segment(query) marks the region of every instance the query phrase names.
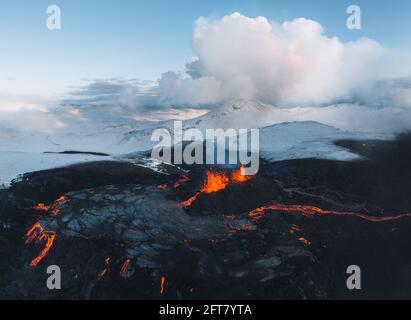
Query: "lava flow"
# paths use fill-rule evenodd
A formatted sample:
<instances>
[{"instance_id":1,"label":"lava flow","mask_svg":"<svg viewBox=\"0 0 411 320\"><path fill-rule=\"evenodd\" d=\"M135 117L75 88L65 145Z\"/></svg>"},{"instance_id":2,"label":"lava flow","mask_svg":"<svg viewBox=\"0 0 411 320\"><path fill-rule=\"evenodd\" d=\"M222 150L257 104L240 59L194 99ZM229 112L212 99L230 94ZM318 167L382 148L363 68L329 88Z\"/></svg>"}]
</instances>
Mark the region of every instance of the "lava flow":
<instances>
[{"instance_id":1,"label":"lava flow","mask_svg":"<svg viewBox=\"0 0 411 320\"><path fill-rule=\"evenodd\" d=\"M204 181L199 191L193 196L187 200L183 202L182 207L188 207L197 199L200 194L207 194L219 191L224 189L231 183L240 184L252 179L252 176L245 175L245 170L243 165L240 168L228 173L224 171L219 171L214 169L206 171L206 176Z\"/></svg>"},{"instance_id":2,"label":"lava flow","mask_svg":"<svg viewBox=\"0 0 411 320\"><path fill-rule=\"evenodd\" d=\"M165 290L165 278L166 277L162 276L160 286L160 294L164 294Z\"/></svg>"},{"instance_id":3,"label":"lava flow","mask_svg":"<svg viewBox=\"0 0 411 320\"><path fill-rule=\"evenodd\" d=\"M241 165L239 169L233 171L231 175L231 181L235 183L243 183L253 178L254 177L250 175L246 175L246 173L244 165Z\"/></svg>"},{"instance_id":4,"label":"lava flow","mask_svg":"<svg viewBox=\"0 0 411 320\"><path fill-rule=\"evenodd\" d=\"M120 276L123 278L127 278L128 274L128 269L131 262L131 259L126 259L123 264L120 270Z\"/></svg>"},{"instance_id":5,"label":"lava flow","mask_svg":"<svg viewBox=\"0 0 411 320\"><path fill-rule=\"evenodd\" d=\"M305 245L307 245L307 246L311 244L311 242L303 237L301 237L297 240L299 241Z\"/></svg>"},{"instance_id":6,"label":"lava flow","mask_svg":"<svg viewBox=\"0 0 411 320\"><path fill-rule=\"evenodd\" d=\"M31 261L30 266L33 267L37 266L44 258L49 252L53 244L56 237L56 233L54 232L45 230L41 225L39 221L31 227L26 234L26 239L25 244L27 245L34 241L38 242L45 241L46 243L44 247L38 256Z\"/></svg>"},{"instance_id":7,"label":"lava flow","mask_svg":"<svg viewBox=\"0 0 411 320\"><path fill-rule=\"evenodd\" d=\"M64 197L66 196L62 196L56 200L49 206L43 203L38 203L33 209L37 211L43 211L47 212L51 211L51 215L54 216L59 215L60 213L60 206L63 205L69 201Z\"/></svg>"},{"instance_id":8,"label":"lava flow","mask_svg":"<svg viewBox=\"0 0 411 320\"><path fill-rule=\"evenodd\" d=\"M174 188L178 188L183 184L189 181L190 181L190 177L188 175L184 174L176 183L175 181Z\"/></svg>"},{"instance_id":9,"label":"lava flow","mask_svg":"<svg viewBox=\"0 0 411 320\"><path fill-rule=\"evenodd\" d=\"M52 206L48 206L43 203L40 203L36 204L33 208L34 210L39 211L43 211L47 212L50 208Z\"/></svg>"},{"instance_id":10,"label":"lava flow","mask_svg":"<svg viewBox=\"0 0 411 320\"><path fill-rule=\"evenodd\" d=\"M105 260L105 266L103 270L99 273L97 278L100 280L103 277L107 274L109 266L111 259L112 258L108 257Z\"/></svg>"},{"instance_id":11,"label":"lava flow","mask_svg":"<svg viewBox=\"0 0 411 320\"><path fill-rule=\"evenodd\" d=\"M312 217L317 214L322 215L334 215L353 216L358 217L365 220L373 222L381 222L397 220L406 217L411 217L411 213L389 216L373 216L354 212L350 212L329 210L325 210L314 206L306 205L296 205L274 204L269 205L257 208L249 212L249 216L255 221L261 219L265 215L265 211L269 210L287 212L297 212L303 215L308 217Z\"/></svg>"}]
</instances>

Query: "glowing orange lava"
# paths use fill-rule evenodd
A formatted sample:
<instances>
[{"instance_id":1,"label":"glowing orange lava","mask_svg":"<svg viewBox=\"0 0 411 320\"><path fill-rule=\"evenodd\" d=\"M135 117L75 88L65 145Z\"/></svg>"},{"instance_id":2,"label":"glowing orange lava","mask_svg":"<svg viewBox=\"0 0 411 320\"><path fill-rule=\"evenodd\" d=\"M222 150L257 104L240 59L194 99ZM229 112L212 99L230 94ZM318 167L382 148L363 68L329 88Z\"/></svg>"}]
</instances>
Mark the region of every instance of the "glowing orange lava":
<instances>
[{"instance_id":1,"label":"glowing orange lava","mask_svg":"<svg viewBox=\"0 0 411 320\"><path fill-rule=\"evenodd\" d=\"M43 203L38 203L33 209L37 211L45 211L47 212L50 208L51 207L46 205Z\"/></svg>"},{"instance_id":2,"label":"glowing orange lava","mask_svg":"<svg viewBox=\"0 0 411 320\"><path fill-rule=\"evenodd\" d=\"M202 186L200 190L201 193L212 193L226 188L230 181L229 177L228 176L225 172L221 172L214 170L209 170L211 171L207 171L205 179Z\"/></svg>"},{"instance_id":3,"label":"glowing orange lava","mask_svg":"<svg viewBox=\"0 0 411 320\"><path fill-rule=\"evenodd\" d=\"M165 290L165 278L166 277L162 276L160 286L160 294L164 294Z\"/></svg>"},{"instance_id":4,"label":"glowing orange lava","mask_svg":"<svg viewBox=\"0 0 411 320\"><path fill-rule=\"evenodd\" d=\"M411 213L387 216L375 216L354 212L327 210L317 207L308 205L297 205L275 204L271 204L254 209L248 212L248 216L252 219L240 227L232 225L230 221L234 219L233 216L225 216L226 220L225 224L228 228L227 236L230 237L241 231L253 230L253 226L261 219L265 217L266 211L271 211L297 213L309 218L312 218L316 215L328 215L353 216L371 222L380 222L393 221L407 217L411 217ZM302 228L292 223L290 230L289 231L291 235L302 231ZM312 243L303 237L299 237L298 240L306 245L310 245Z\"/></svg>"},{"instance_id":5,"label":"glowing orange lava","mask_svg":"<svg viewBox=\"0 0 411 320\"><path fill-rule=\"evenodd\" d=\"M174 188L178 188L179 187L183 184L189 181L190 181L190 179L188 175L185 174L174 184Z\"/></svg>"},{"instance_id":6,"label":"glowing orange lava","mask_svg":"<svg viewBox=\"0 0 411 320\"><path fill-rule=\"evenodd\" d=\"M257 208L249 212L249 216L253 218L254 220L258 220L264 216L265 211L269 210L287 212L297 212L303 215L308 217L312 217L317 214L322 215L336 215L355 216L362 219L369 221L376 222L380 222L397 220L404 217L411 217L411 213L389 216L373 216L360 213L352 212L339 211L329 210L325 210L314 206L306 205L296 205L274 204L269 205Z\"/></svg>"},{"instance_id":7,"label":"glowing orange lava","mask_svg":"<svg viewBox=\"0 0 411 320\"><path fill-rule=\"evenodd\" d=\"M207 194L219 191L225 189L230 183L234 183L238 184L243 183L253 178L253 176L249 176L245 175L245 169L242 165L239 169L234 170L230 173L231 172L220 171L213 169L206 172L206 176L202 185L199 191L193 196L184 202L183 201L182 207L186 207L191 205L198 197L201 194Z\"/></svg>"},{"instance_id":8,"label":"glowing orange lava","mask_svg":"<svg viewBox=\"0 0 411 320\"><path fill-rule=\"evenodd\" d=\"M303 237L300 237L298 240L304 244L306 245L310 245L312 243Z\"/></svg>"},{"instance_id":9,"label":"glowing orange lava","mask_svg":"<svg viewBox=\"0 0 411 320\"><path fill-rule=\"evenodd\" d=\"M250 175L246 175L245 169L244 165L241 165L239 169L233 171L232 174L231 178L232 182L237 183L243 183L248 181L254 177Z\"/></svg>"},{"instance_id":10,"label":"glowing orange lava","mask_svg":"<svg viewBox=\"0 0 411 320\"><path fill-rule=\"evenodd\" d=\"M60 210L59 206L63 205L69 201L64 197L66 196L62 196L56 200L49 206L43 203L38 203L33 209L37 211L42 211L49 212L51 209L51 215L54 216L60 214Z\"/></svg>"},{"instance_id":11,"label":"glowing orange lava","mask_svg":"<svg viewBox=\"0 0 411 320\"><path fill-rule=\"evenodd\" d=\"M120 271L120 276L124 278L128 277L127 276L127 274L128 268L131 262L131 259L127 259L123 264Z\"/></svg>"},{"instance_id":12,"label":"glowing orange lava","mask_svg":"<svg viewBox=\"0 0 411 320\"><path fill-rule=\"evenodd\" d=\"M182 206L185 207L190 206L197 198L200 194L205 193L212 193L226 188L229 183L229 178L225 172L221 172L214 170L210 170L206 172L206 176L204 181L199 191L193 196L184 202Z\"/></svg>"},{"instance_id":13,"label":"glowing orange lava","mask_svg":"<svg viewBox=\"0 0 411 320\"><path fill-rule=\"evenodd\" d=\"M25 244L27 245L34 241L38 242L42 241L46 242L44 247L37 257L32 260L30 264L31 268L37 266L44 258L49 252L53 244L56 237L56 232L48 231L43 228L39 222L38 222L31 227L26 234L26 239Z\"/></svg>"},{"instance_id":14,"label":"glowing orange lava","mask_svg":"<svg viewBox=\"0 0 411 320\"><path fill-rule=\"evenodd\" d=\"M103 270L98 274L98 279L100 279L106 275L108 271L108 269L110 262L111 258L109 257L108 256L105 260L105 266Z\"/></svg>"},{"instance_id":15,"label":"glowing orange lava","mask_svg":"<svg viewBox=\"0 0 411 320\"><path fill-rule=\"evenodd\" d=\"M294 233L302 231L301 227L298 226L294 224L293 225L292 223L291 228L289 232L292 234L294 234Z\"/></svg>"}]
</instances>

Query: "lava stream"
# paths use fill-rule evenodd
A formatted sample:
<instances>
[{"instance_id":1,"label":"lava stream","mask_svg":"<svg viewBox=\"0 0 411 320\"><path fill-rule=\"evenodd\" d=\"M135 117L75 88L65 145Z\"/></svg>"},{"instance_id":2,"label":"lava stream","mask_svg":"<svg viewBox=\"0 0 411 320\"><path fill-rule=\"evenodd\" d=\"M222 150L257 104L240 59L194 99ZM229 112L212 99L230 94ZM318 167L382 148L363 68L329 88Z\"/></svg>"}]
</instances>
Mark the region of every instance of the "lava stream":
<instances>
[{"instance_id":1,"label":"lava stream","mask_svg":"<svg viewBox=\"0 0 411 320\"><path fill-rule=\"evenodd\" d=\"M160 286L160 294L164 294L165 290L165 278L166 277L162 276Z\"/></svg>"},{"instance_id":2,"label":"lava stream","mask_svg":"<svg viewBox=\"0 0 411 320\"><path fill-rule=\"evenodd\" d=\"M232 182L237 183L243 183L248 181L254 177L250 175L246 175L246 173L244 165L241 165L239 169L233 171L231 175L231 178Z\"/></svg>"},{"instance_id":3,"label":"lava stream","mask_svg":"<svg viewBox=\"0 0 411 320\"><path fill-rule=\"evenodd\" d=\"M46 242L44 247L37 257L32 260L30 264L31 268L37 266L44 258L49 252L53 244L56 237L56 232L48 231L43 228L39 222L38 222L31 227L26 234L26 239L25 244L27 245L34 241L38 242L42 241Z\"/></svg>"},{"instance_id":4,"label":"lava stream","mask_svg":"<svg viewBox=\"0 0 411 320\"><path fill-rule=\"evenodd\" d=\"M190 181L190 177L188 175L184 174L174 185L174 188L178 188L183 184L189 181Z\"/></svg>"},{"instance_id":5,"label":"lava stream","mask_svg":"<svg viewBox=\"0 0 411 320\"><path fill-rule=\"evenodd\" d=\"M368 221L375 222L381 222L397 220L406 217L411 217L411 213L389 216L372 216L364 214L353 212L343 211L325 210L314 206L306 205L296 205L274 204L269 205L257 208L249 212L249 216L255 220L259 220L261 218L265 215L265 211L269 210L287 212L299 212L305 216L312 217L317 214L322 215L334 215L351 216L355 216Z\"/></svg>"},{"instance_id":6,"label":"lava stream","mask_svg":"<svg viewBox=\"0 0 411 320\"><path fill-rule=\"evenodd\" d=\"M245 169L243 165L238 169L234 170L230 173L223 171L218 171L214 169L206 171L206 176L200 189L196 194L187 200L183 202L182 207L188 207L197 199L200 194L207 194L219 191L224 189L231 183L240 184L246 182L254 177L245 175Z\"/></svg>"},{"instance_id":7,"label":"lava stream","mask_svg":"<svg viewBox=\"0 0 411 320\"><path fill-rule=\"evenodd\" d=\"M128 274L128 269L131 262L131 259L127 259L123 264L120 270L120 276L124 278L127 278Z\"/></svg>"},{"instance_id":8,"label":"lava stream","mask_svg":"<svg viewBox=\"0 0 411 320\"><path fill-rule=\"evenodd\" d=\"M43 211L47 212L50 208L52 206L47 206L47 205L43 203L40 203L36 204L33 208L34 210L39 211Z\"/></svg>"},{"instance_id":9,"label":"lava stream","mask_svg":"<svg viewBox=\"0 0 411 320\"><path fill-rule=\"evenodd\" d=\"M61 206L67 203L70 200L67 200L65 196L62 196L56 200L49 206L43 203L39 203L36 205L35 205L33 209L37 211L43 211L47 212L51 211L51 215L54 216L59 215L60 213L60 206Z\"/></svg>"},{"instance_id":10,"label":"lava stream","mask_svg":"<svg viewBox=\"0 0 411 320\"><path fill-rule=\"evenodd\" d=\"M108 271L109 266L111 259L112 258L108 257L105 260L105 266L103 270L99 273L97 278L100 279L106 275Z\"/></svg>"},{"instance_id":11,"label":"lava stream","mask_svg":"<svg viewBox=\"0 0 411 320\"><path fill-rule=\"evenodd\" d=\"M311 242L303 237L301 237L297 240L299 241L305 245L307 245L307 246L311 244Z\"/></svg>"}]
</instances>

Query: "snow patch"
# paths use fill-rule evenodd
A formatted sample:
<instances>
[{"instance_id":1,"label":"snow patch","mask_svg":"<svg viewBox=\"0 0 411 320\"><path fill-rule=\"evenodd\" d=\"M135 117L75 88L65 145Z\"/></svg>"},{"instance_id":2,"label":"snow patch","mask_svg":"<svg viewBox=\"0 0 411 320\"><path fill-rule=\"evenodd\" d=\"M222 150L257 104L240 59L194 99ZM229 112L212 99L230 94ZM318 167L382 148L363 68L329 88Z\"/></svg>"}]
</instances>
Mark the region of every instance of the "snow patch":
<instances>
[{"instance_id":1,"label":"snow patch","mask_svg":"<svg viewBox=\"0 0 411 320\"><path fill-rule=\"evenodd\" d=\"M24 173L62 167L83 162L92 161L107 160L107 157L82 154L47 154L39 153L17 152L8 152L0 151L0 186L5 187L9 186L13 179L17 178Z\"/></svg>"}]
</instances>

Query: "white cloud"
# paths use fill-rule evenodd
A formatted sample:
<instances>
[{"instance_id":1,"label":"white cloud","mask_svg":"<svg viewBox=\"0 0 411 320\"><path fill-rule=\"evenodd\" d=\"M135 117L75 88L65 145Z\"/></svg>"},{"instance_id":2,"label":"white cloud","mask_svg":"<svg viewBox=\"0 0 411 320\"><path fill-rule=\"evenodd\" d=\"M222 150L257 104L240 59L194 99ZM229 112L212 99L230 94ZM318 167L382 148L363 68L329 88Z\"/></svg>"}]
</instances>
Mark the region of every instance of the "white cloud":
<instances>
[{"instance_id":1,"label":"white cloud","mask_svg":"<svg viewBox=\"0 0 411 320\"><path fill-rule=\"evenodd\" d=\"M273 22L264 17L249 18L239 13L234 13L215 20L202 17L195 21L192 42L194 56L191 62L186 65L186 73L168 71L163 74L157 83L145 83L140 81L128 81L116 79L95 81L76 91L74 102L116 104L123 105L133 109L139 109L144 111L144 107L211 108L232 100L256 100L280 107L317 107L346 102L360 104L373 107L411 107L411 57L401 57L375 41L367 38L345 43L336 37L327 37L323 26L315 21L304 18L299 18L281 23Z\"/></svg>"},{"instance_id":2,"label":"white cloud","mask_svg":"<svg viewBox=\"0 0 411 320\"><path fill-rule=\"evenodd\" d=\"M0 111L0 132L4 133L5 132L13 133L17 131L29 132L34 130L34 131L46 133L50 133L57 129L62 128L64 125L58 116L49 111L29 108L24 108L24 107L17 110Z\"/></svg>"},{"instance_id":3,"label":"white cloud","mask_svg":"<svg viewBox=\"0 0 411 320\"><path fill-rule=\"evenodd\" d=\"M5 132L12 134L18 130L25 131L35 130L36 131L48 133L62 127L63 123L59 120L57 116L50 111L49 107L50 101L41 97L28 95L4 94L0 94L0 134L3 136Z\"/></svg>"},{"instance_id":4,"label":"white cloud","mask_svg":"<svg viewBox=\"0 0 411 320\"><path fill-rule=\"evenodd\" d=\"M273 22L264 17L250 18L235 12L219 19L200 18L195 22L192 41L194 57L187 65L185 73L166 71L157 82L118 78L88 81L84 86L76 87L61 101L75 110L71 114L66 107L64 114L50 107L50 103L31 97L0 96L0 125L11 127L12 123L23 127L28 125L27 117L34 119L31 126L42 131L53 131L67 121L67 117L94 122L118 116L129 119L162 119L195 116L194 108L201 112L232 100L254 100L280 107L292 108L295 112L295 119L318 120L341 127L348 127L376 129L386 128L392 131L398 128L411 128L411 90L411 56L399 56L372 39L363 38L352 42L343 42L336 37L327 36L323 26L316 21L300 18L282 23ZM95 112L89 109L80 109L83 105L108 106L112 108L96 108ZM190 112L178 113L177 109L186 109ZM336 104L340 106L324 108Z\"/></svg>"},{"instance_id":5,"label":"white cloud","mask_svg":"<svg viewBox=\"0 0 411 320\"><path fill-rule=\"evenodd\" d=\"M173 104L213 104L232 99L258 100L281 106L310 105L326 104L349 97L355 90L386 75L384 60L385 56L385 49L375 41L364 38L354 42L344 43L335 37L327 37L324 33L324 28L317 22L303 18L287 21L281 25L268 21L265 17L249 18L238 13L225 16L220 20L212 20L205 18L200 18L196 21L193 36L193 49L197 59L188 65L188 73L194 77L184 78L176 74L166 73L160 81L159 94L163 101ZM167 85L161 85L165 81Z\"/></svg>"}]
</instances>

